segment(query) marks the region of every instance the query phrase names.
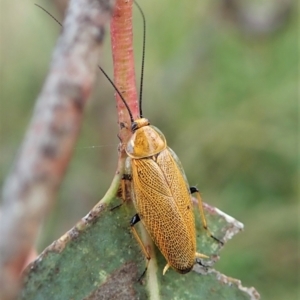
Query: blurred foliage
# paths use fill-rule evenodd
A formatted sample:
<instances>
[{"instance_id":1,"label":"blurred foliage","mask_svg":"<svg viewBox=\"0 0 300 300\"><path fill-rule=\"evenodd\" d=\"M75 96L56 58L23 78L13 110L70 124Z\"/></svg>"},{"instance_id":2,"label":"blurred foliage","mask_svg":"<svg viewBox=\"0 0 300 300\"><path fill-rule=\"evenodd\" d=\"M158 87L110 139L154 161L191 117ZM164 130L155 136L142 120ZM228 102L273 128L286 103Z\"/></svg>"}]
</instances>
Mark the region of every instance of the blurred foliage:
<instances>
[{"instance_id":1,"label":"blurred foliage","mask_svg":"<svg viewBox=\"0 0 300 300\"><path fill-rule=\"evenodd\" d=\"M265 300L295 299L299 291L299 235L297 187L297 142L298 138L297 117L299 51L296 10L275 30L267 35L252 35L241 30L240 26L222 13L221 2L192 0L188 2L167 0L153 5L153 1L139 0L147 19L146 68L144 94L144 112L146 117L166 135L169 146L176 151L184 166L191 185L197 185L205 201L220 208L245 224L245 232L236 237L224 250L221 261L215 266L219 271L242 280L244 286L255 286ZM1 152L0 161L1 185L14 160L31 116L35 100L42 87L51 59L51 53L60 30L58 25L29 1L1 1L1 41L0 45L1 61L0 85L1 97L0 119ZM116 114L112 88L100 73L93 97L87 107L80 139L74 151L74 156L52 213L45 223L38 246L39 251L75 224L102 197L109 185L115 171L117 159L117 135ZM137 71L140 67L142 22L135 9L135 42ZM109 40L108 34L100 64L111 74L112 67ZM47 1L38 1L61 20L63 16Z\"/></svg>"}]
</instances>

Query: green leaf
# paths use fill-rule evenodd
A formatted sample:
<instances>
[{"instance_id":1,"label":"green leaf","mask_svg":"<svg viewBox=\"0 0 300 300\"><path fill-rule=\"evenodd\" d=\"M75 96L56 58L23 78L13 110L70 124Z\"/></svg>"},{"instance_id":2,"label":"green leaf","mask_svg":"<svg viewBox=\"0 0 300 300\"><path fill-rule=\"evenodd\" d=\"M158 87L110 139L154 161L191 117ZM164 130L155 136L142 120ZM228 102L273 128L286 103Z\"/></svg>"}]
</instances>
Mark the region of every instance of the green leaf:
<instances>
[{"instance_id":1,"label":"green leaf","mask_svg":"<svg viewBox=\"0 0 300 300\"><path fill-rule=\"evenodd\" d=\"M108 206L108 199L99 202L86 217L79 221L77 225L47 248L24 272L24 286L20 299L152 299L259 299L259 295L254 288L242 288L240 281L221 274L210 267L218 259L221 245L208 236L201 226L200 216L195 208L197 232L197 238L198 252L208 255L210 259L200 262L206 267L196 264L192 272L184 275L177 273L170 268L163 277L162 272L166 262L164 258L156 248L151 254L150 264L145 276L138 281L145 268L145 259L138 244L132 235L130 229L129 222L135 211L132 203L126 203L115 209L110 209L121 203L119 198L114 198ZM243 228L242 224L218 210L204 204L209 227L214 235L225 242ZM142 229L142 236L146 231Z\"/></svg>"}]
</instances>

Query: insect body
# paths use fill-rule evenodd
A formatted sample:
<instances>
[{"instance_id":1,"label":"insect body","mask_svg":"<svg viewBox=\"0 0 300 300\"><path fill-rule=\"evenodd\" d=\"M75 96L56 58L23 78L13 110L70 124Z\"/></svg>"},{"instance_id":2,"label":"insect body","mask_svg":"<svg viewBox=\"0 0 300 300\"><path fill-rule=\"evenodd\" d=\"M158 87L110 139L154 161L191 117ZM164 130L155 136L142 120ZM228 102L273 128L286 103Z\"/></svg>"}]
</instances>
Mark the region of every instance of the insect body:
<instances>
[{"instance_id":1,"label":"insect body","mask_svg":"<svg viewBox=\"0 0 300 300\"><path fill-rule=\"evenodd\" d=\"M176 155L167 145L164 135L155 127L150 125L148 119L142 118L134 121L132 128L134 132L126 147L126 153L129 155L126 163L126 172L131 174L131 187L132 199L137 210L139 218L135 218L132 225L140 219L149 233L151 237L167 261L164 274L169 267L171 267L180 273L187 273L192 269L196 257L203 258L207 258L207 256L196 252L196 238L195 225L190 191L185 174ZM133 234L137 236L135 229Z\"/></svg>"}]
</instances>

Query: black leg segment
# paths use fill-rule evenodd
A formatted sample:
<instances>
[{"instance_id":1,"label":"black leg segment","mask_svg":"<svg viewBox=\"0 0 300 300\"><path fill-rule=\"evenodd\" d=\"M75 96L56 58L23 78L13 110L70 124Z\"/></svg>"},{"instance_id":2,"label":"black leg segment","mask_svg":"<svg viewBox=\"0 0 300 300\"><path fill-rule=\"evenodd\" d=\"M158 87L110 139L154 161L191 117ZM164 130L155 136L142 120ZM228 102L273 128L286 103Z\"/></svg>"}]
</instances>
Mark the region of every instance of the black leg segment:
<instances>
[{"instance_id":1,"label":"black leg segment","mask_svg":"<svg viewBox=\"0 0 300 300\"><path fill-rule=\"evenodd\" d=\"M138 214L135 214L132 218L130 222L130 226L134 226L136 224L140 221L140 218Z\"/></svg>"},{"instance_id":2,"label":"black leg segment","mask_svg":"<svg viewBox=\"0 0 300 300\"><path fill-rule=\"evenodd\" d=\"M192 186L188 189L190 189L190 193L192 194L198 192L199 192L198 188L194 186Z\"/></svg>"}]
</instances>

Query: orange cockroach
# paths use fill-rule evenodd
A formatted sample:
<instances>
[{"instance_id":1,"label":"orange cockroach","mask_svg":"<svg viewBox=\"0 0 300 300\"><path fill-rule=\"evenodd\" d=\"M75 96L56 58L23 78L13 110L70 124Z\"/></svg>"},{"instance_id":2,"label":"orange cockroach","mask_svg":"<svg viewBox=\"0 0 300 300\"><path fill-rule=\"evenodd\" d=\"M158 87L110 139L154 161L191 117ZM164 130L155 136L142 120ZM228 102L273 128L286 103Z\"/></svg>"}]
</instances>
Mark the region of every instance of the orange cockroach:
<instances>
[{"instance_id":1,"label":"orange cockroach","mask_svg":"<svg viewBox=\"0 0 300 300\"><path fill-rule=\"evenodd\" d=\"M217 241L223 243L216 238L208 230L201 199L199 192L195 187L190 188L187 181L185 173L177 156L167 145L166 139L160 130L150 124L148 120L142 116L142 98L143 72L141 76L141 87L139 103L140 113L140 117L134 121L129 107L122 95L114 84L104 71L100 68L104 74L112 84L122 100L127 109L130 116L132 135L125 148L128 157L125 164L125 174L124 178L130 180L131 192L131 197L135 206L137 213L132 219L130 224L133 234L140 245L149 263L150 256L145 246L139 236L134 226L137 222L141 221L156 245L167 261L163 274L171 267L176 271L183 274L189 272L193 267L196 258L207 258L209 257L196 251L196 234L191 193L197 192L198 204L203 226L209 235ZM137 2L136 4L143 17L144 33L142 64L142 71L144 68L145 44L145 17Z\"/></svg>"}]
</instances>

